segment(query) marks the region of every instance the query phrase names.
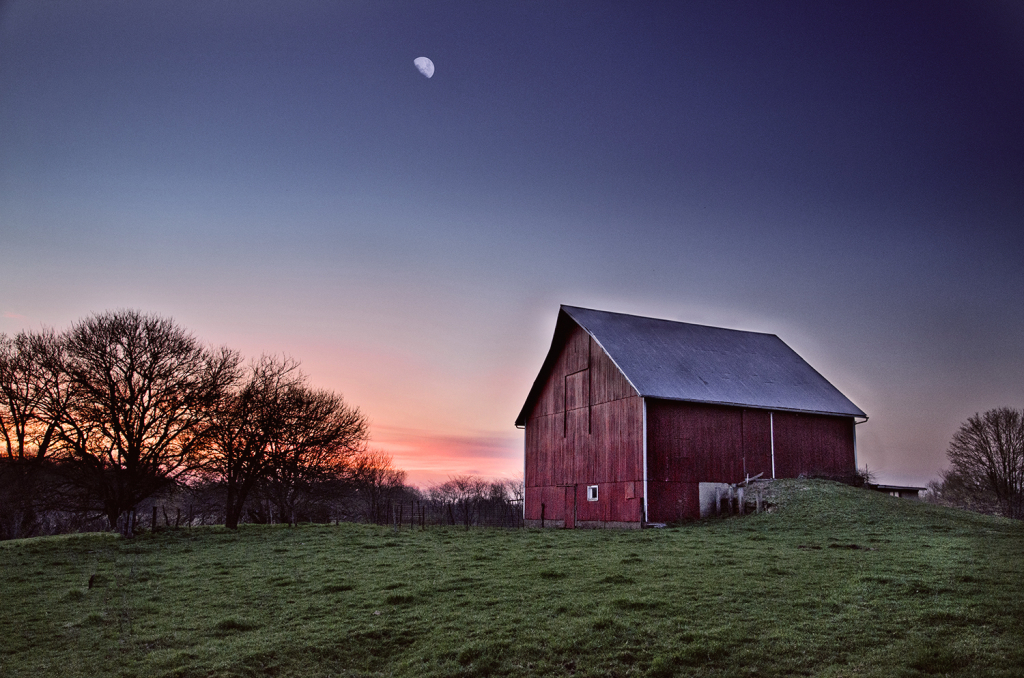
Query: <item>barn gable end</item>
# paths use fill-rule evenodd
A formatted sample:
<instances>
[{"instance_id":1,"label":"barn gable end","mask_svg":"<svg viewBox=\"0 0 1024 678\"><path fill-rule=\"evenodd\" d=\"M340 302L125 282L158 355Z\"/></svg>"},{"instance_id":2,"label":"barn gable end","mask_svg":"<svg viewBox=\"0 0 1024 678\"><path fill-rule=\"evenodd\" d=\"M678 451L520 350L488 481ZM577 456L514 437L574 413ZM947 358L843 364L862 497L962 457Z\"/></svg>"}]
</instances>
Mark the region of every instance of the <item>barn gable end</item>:
<instances>
[{"instance_id":1,"label":"barn gable end","mask_svg":"<svg viewBox=\"0 0 1024 678\"><path fill-rule=\"evenodd\" d=\"M594 525L608 523L639 523L642 518L642 400L592 337L578 325L568 323L558 331L535 389L536 397L525 407L521 417L526 428L526 520L538 523L543 519L546 525ZM586 487L597 485L599 501L587 501Z\"/></svg>"},{"instance_id":2,"label":"barn gable end","mask_svg":"<svg viewBox=\"0 0 1024 678\"><path fill-rule=\"evenodd\" d=\"M550 349L516 423L525 429L526 520L528 525L640 527L644 522L666 522L699 516L699 483L737 483L748 477L790 477L804 473L844 475L855 471L854 417L866 415L774 335L734 331L562 306Z\"/></svg>"}]
</instances>

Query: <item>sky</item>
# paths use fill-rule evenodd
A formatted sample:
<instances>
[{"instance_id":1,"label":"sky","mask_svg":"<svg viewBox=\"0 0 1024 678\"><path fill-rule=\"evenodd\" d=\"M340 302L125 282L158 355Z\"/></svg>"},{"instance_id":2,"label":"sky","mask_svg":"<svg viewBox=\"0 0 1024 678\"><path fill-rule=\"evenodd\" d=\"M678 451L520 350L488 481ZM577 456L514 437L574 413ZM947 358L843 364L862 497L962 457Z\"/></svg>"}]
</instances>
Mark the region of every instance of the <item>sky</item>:
<instances>
[{"instance_id":1,"label":"sky","mask_svg":"<svg viewBox=\"0 0 1024 678\"><path fill-rule=\"evenodd\" d=\"M251 359L264 353L294 356L315 385L336 390L368 416L373 440L421 487L460 473L509 479L522 474L523 432L513 425L550 344L559 303L776 334L870 416L858 429L858 462L881 482L924 485L945 469L947 442L966 417L998 406L1024 407L1024 6L1017 1L679 2L192 0L0 0L0 333L65 327L93 313L129 307L170 317L209 344L231 346ZM429 80L412 63L422 55L436 64Z\"/></svg>"}]
</instances>

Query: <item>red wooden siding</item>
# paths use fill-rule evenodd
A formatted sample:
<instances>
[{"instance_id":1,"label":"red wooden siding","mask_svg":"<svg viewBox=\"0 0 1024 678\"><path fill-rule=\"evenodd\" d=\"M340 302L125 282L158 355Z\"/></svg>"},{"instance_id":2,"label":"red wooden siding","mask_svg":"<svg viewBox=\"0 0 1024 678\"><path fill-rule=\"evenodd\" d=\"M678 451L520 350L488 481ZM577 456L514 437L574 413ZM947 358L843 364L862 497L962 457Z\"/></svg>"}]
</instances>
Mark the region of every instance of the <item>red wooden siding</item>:
<instances>
[{"instance_id":1,"label":"red wooden siding","mask_svg":"<svg viewBox=\"0 0 1024 678\"><path fill-rule=\"evenodd\" d=\"M767 411L695 403L648 399L647 406L649 520L653 522L668 522L699 517L699 482L738 483L746 477L764 473L764 477L771 477L771 444L770 415Z\"/></svg>"},{"instance_id":2,"label":"red wooden siding","mask_svg":"<svg viewBox=\"0 0 1024 678\"><path fill-rule=\"evenodd\" d=\"M532 521L540 520L543 503L545 521L568 526L574 523L639 523L642 519L642 402L628 382L603 351L584 330L575 326L565 337L561 350L548 375L541 394L526 423L526 519ZM598 485L598 502L587 501L586 485Z\"/></svg>"},{"instance_id":3,"label":"red wooden siding","mask_svg":"<svg viewBox=\"0 0 1024 678\"><path fill-rule=\"evenodd\" d=\"M788 412L774 412L774 432L776 477L795 477L801 474L813 475L842 476L855 472L853 419L844 417Z\"/></svg>"},{"instance_id":4,"label":"red wooden siding","mask_svg":"<svg viewBox=\"0 0 1024 678\"><path fill-rule=\"evenodd\" d=\"M779 412L695 403L647 399L649 521L664 522L699 517L698 482L738 483L748 476L772 477L772 430L774 425L775 477L795 477L801 474L846 475L854 471L853 418L799 413Z\"/></svg>"},{"instance_id":5,"label":"red wooden siding","mask_svg":"<svg viewBox=\"0 0 1024 678\"><path fill-rule=\"evenodd\" d=\"M772 478L771 415L768 411L753 409L742 409L743 425L743 456L745 463L745 476L754 477L761 473L762 478Z\"/></svg>"},{"instance_id":6,"label":"red wooden siding","mask_svg":"<svg viewBox=\"0 0 1024 678\"><path fill-rule=\"evenodd\" d=\"M648 486L649 498L648 502L649 522L676 522L692 518L698 518L700 513L699 498L699 487L697 482L662 482L648 480Z\"/></svg>"},{"instance_id":7,"label":"red wooden siding","mask_svg":"<svg viewBox=\"0 0 1024 678\"><path fill-rule=\"evenodd\" d=\"M662 482L720 482L735 483L759 473L771 478L770 416L767 411L693 403L649 399L647 404L648 430L648 480Z\"/></svg>"}]
</instances>

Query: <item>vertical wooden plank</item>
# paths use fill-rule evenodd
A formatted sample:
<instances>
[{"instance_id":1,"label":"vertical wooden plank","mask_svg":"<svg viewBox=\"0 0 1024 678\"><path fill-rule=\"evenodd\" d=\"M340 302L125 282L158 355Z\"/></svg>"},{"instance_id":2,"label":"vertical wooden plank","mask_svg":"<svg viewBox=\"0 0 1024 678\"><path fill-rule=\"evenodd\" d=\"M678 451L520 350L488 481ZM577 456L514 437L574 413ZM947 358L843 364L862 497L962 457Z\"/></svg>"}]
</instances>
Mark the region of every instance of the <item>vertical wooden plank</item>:
<instances>
[{"instance_id":1,"label":"vertical wooden plank","mask_svg":"<svg viewBox=\"0 0 1024 678\"><path fill-rule=\"evenodd\" d=\"M770 412L763 410L748 409L743 411L743 451L746 464L746 472L751 478L761 473L764 478L771 478L771 435Z\"/></svg>"}]
</instances>

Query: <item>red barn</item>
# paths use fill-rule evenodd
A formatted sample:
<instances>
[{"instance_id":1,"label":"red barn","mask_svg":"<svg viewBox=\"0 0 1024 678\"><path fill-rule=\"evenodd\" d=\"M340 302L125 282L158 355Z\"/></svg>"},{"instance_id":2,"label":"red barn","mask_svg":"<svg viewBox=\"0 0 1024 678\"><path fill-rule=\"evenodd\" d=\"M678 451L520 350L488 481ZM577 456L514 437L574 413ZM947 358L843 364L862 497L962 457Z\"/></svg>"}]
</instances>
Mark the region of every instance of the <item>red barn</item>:
<instances>
[{"instance_id":1,"label":"red barn","mask_svg":"<svg viewBox=\"0 0 1024 678\"><path fill-rule=\"evenodd\" d=\"M775 335L726 329L564 306L560 308L552 344L515 425L525 429L526 525L570 527L629 527L700 517L702 495L723 483L735 484L749 477L777 478L807 475L849 476L856 472L855 423L867 416Z\"/></svg>"}]
</instances>

